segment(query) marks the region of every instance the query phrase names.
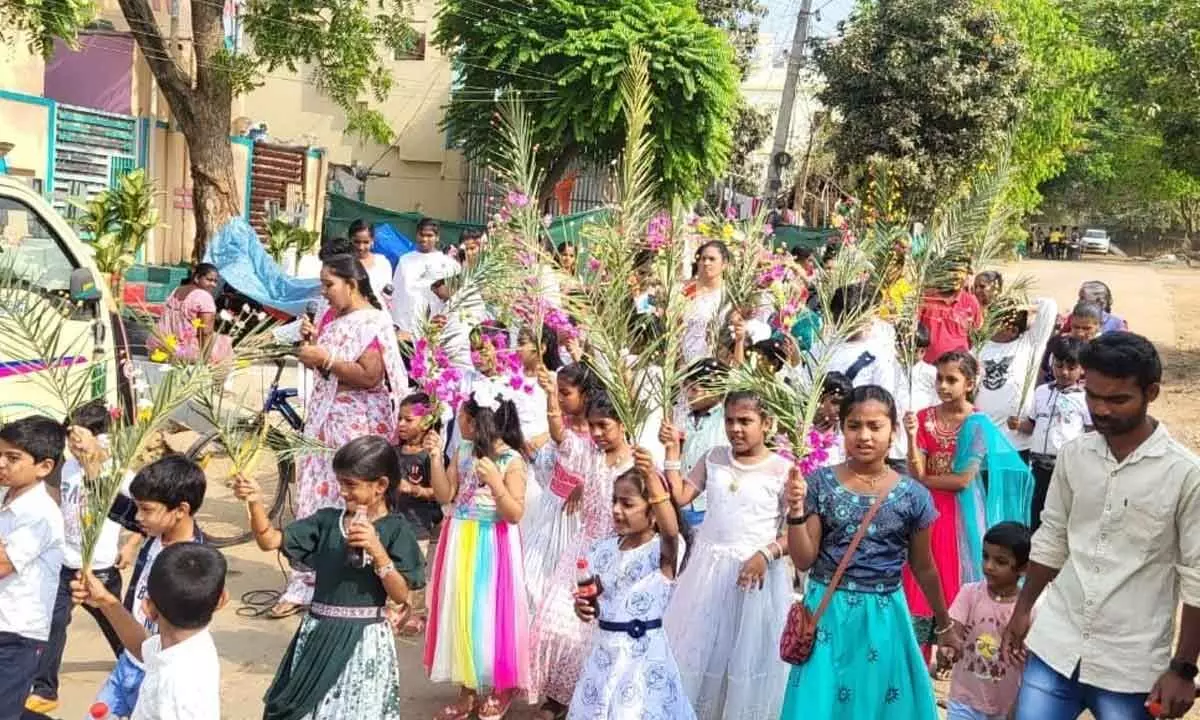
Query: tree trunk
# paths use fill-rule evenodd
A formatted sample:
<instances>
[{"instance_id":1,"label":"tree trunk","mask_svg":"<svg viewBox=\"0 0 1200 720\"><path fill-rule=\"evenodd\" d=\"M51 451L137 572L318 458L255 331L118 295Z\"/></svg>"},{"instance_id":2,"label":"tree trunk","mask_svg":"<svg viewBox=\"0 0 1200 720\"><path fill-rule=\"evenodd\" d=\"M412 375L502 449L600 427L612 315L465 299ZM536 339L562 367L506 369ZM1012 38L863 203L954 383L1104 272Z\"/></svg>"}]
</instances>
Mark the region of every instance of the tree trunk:
<instances>
[{"instance_id":1,"label":"tree trunk","mask_svg":"<svg viewBox=\"0 0 1200 720\"><path fill-rule=\"evenodd\" d=\"M234 174L234 161L228 134L230 110L227 104L222 108L206 107L197 109L199 116L209 115L211 119L202 119L197 127L190 132L184 129L189 153L196 232L192 254L193 262L201 262L209 240L228 220L241 214L241 203Z\"/></svg>"}]
</instances>

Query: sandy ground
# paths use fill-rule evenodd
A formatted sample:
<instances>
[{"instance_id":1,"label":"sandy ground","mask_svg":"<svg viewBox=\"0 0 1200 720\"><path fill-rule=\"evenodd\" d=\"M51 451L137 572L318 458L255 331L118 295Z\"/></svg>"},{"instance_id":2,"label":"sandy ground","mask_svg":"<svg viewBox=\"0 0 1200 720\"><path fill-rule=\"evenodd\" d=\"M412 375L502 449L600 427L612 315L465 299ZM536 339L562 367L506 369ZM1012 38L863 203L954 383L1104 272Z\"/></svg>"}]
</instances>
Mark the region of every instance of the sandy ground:
<instances>
[{"instance_id":1,"label":"sandy ground","mask_svg":"<svg viewBox=\"0 0 1200 720\"><path fill-rule=\"evenodd\" d=\"M1164 397L1152 408L1177 436L1194 448L1200 448L1200 428L1187 422L1200 414L1200 319L1194 313L1200 306L1200 272L1124 262L1090 259L1082 263L1029 261L1003 269L1006 274L1027 274L1035 280L1035 293L1052 295L1065 309L1074 303L1080 282L1097 279L1108 283L1115 295L1117 312L1128 320L1132 328L1154 340L1163 354L1168 371ZM222 657L223 717L227 720L250 720L261 717L261 698L296 628L297 619L274 621L241 615L243 595L256 590L281 588L283 576L274 554L262 553L249 544L226 550L230 566L228 588L233 602L215 618L211 629ZM113 661L91 618L78 611L71 627L62 674L61 706L54 716L70 720L82 718L111 667ZM400 645L401 680L406 718L429 718L456 694L450 686L433 686L424 679L420 663L420 647L415 643ZM520 709L509 717L528 718L532 713ZM1195 712L1188 718L1200 718Z\"/></svg>"}]
</instances>

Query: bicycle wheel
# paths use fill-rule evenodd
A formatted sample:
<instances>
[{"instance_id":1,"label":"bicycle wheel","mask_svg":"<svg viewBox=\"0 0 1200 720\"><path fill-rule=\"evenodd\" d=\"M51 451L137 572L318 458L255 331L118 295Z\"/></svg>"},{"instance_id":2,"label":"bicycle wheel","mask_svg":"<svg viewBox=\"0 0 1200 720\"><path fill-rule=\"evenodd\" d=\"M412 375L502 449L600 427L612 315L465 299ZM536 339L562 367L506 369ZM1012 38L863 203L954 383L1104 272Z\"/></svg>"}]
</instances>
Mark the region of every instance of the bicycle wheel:
<instances>
[{"instance_id":1,"label":"bicycle wheel","mask_svg":"<svg viewBox=\"0 0 1200 720\"><path fill-rule=\"evenodd\" d=\"M234 496L231 486L232 465L228 454L217 433L213 432L198 439L185 453L203 468L208 481L204 501L194 517L209 544L219 547L226 547L247 542L253 536L249 526L249 515L245 504ZM280 456L280 449L287 445L281 433L271 429L267 435L267 441L250 476L261 486L263 501L272 520L276 519L282 511L294 476L294 465L291 459Z\"/></svg>"}]
</instances>

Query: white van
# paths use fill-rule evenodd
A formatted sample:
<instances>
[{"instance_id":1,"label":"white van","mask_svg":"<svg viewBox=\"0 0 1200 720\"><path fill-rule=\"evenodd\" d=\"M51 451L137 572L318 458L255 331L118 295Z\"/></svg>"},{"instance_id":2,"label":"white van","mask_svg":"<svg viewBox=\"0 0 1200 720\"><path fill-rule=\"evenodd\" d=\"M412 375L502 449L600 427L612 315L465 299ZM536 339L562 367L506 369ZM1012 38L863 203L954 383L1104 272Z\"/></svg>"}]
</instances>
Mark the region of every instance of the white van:
<instances>
[{"instance_id":1,"label":"white van","mask_svg":"<svg viewBox=\"0 0 1200 720\"><path fill-rule=\"evenodd\" d=\"M128 392L128 383L118 382L117 359L128 359L128 354L117 355L117 348L125 346L118 337L122 328L116 304L93 261L90 247L80 240L68 223L33 188L18 178L0 175L0 268L14 277L0 282L0 313L8 313L11 317L0 317L0 329L15 321L14 308L37 305L38 298L22 299L24 292L46 298L63 308L62 336L55 346L70 350L55 361L62 365L79 366L77 372L89 375L88 399L104 397L108 407L118 407L118 392ZM34 348L27 348L10 333L0 345L0 421L36 413L62 418L66 409L35 375L45 370L45 364Z\"/></svg>"}]
</instances>

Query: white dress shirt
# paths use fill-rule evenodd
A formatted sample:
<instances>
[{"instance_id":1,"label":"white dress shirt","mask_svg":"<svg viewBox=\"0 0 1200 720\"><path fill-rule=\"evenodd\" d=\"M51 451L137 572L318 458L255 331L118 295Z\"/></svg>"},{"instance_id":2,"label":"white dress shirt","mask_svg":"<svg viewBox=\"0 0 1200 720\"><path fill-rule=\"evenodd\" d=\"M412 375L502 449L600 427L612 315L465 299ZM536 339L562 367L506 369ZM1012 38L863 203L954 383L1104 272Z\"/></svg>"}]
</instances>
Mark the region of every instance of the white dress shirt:
<instances>
[{"instance_id":1,"label":"white dress shirt","mask_svg":"<svg viewBox=\"0 0 1200 720\"><path fill-rule=\"evenodd\" d=\"M430 289L431 283L454 274L460 268L456 261L443 253L435 250L428 253L414 251L401 256L397 264L392 282L393 292L391 312L396 326L399 330L412 334L417 333L421 321L425 319L429 304L435 298Z\"/></svg>"},{"instance_id":2,"label":"white dress shirt","mask_svg":"<svg viewBox=\"0 0 1200 720\"><path fill-rule=\"evenodd\" d=\"M166 649L161 649L162 636L158 635L151 636L142 643L142 654L145 670L132 720L220 720L220 671L218 655L210 633L205 629Z\"/></svg>"},{"instance_id":3,"label":"white dress shirt","mask_svg":"<svg viewBox=\"0 0 1200 720\"><path fill-rule=\"evenodd\" d=\"M64 529L62 512L46 490L44 483L39 482L11 502L7 502L7 487L0 497L0 540L4 545L4 552L15 571L0 579L0 633L8 633L43 642L48 640L53 610L63 559Z\"/></svg>"},{"instance_id":4,"label":"white dress shirt","mask_svg":"<svg viewBox=\"0 0 1200 720\"><path fill-rule=\"evenodd\" d=\"M1161 422L1151 436L1121 462L1116 462L1104 438L1094 431L1066 444L1060 451L1038 530L1032 540L1031 560L1061 571L1047 589L1027 639L1028 648L1061 675L1070 677L1078 666L1079 682L1117 693L1146 693L1169 665L1179 602L1200 608L1200 460L1172 438Z\"/></svg>"}]
</instances>

